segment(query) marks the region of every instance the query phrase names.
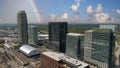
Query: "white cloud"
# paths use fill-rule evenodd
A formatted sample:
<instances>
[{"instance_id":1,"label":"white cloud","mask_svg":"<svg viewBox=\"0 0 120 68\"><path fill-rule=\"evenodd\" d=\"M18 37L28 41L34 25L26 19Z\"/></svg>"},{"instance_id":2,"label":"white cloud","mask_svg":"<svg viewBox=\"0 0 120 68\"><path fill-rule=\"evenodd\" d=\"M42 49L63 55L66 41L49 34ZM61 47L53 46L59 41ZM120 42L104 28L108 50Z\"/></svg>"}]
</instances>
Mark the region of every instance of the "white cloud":
<instances>
[{"instance_id":1,"label":"white cloud","mask_svg":"<svg viewBox=\"0 0 120 68\"><path fill-rule=\"evenodd\" d=\"M68 14L66 12L64 13L63 14L61 17L62 20L67 20L68 18Z\"/></svg>"},{"instance_id":2,"label":"white cloud","mask_svg":"<svg viewBox=\"0 0 120 68\"><path fill-rule=\"evenodd\" d=\"M96 13L95 16L95 20L101 23L104 23L108 21L109 17L110 16L106 13L100 12L102 13Z\"/></svg>"},{"instance_id":3,"label":"white cloud","mask_svg":"<svg viewBox=\"0 0 120 68\"><path fill-rule=\"evenodd\" d=\"M120 14L120 10L118 9L115 11L119 14Z\"/></svg>"},{"instance_id":4,"label":"white cloud","mask_svg":"<svg viewBox=\"0 0 120 68\"><path fill-rule=\"evenodd\" d=\"M90 14L89 17L90 15L90 19L92 19L92 22L94 20L100 23L104 23L111 20L112 22L113 18L110 18L109 14L108 13L104 13L102 10L102 5L100 4L98 4L96 9L95 10L94 12L91 5L87 7L87 8L86 12Z\"/></svg>"},{"instance_id":5,"label":"white cloud","mask_svg":"<svg viewBox=\"0 0 120 68\"><path fill-rule=\"evenodd\" d=\"M82 0L75 0L75 2L80 2Z\"/></svg>"},{"instance_id":6,"label":"white cloud","mask_svg":"<svg viewBox=\"0 0 120 68\"><path fill-rule=\"evenodd\" d=\"M67 21L68 19L68 13L64 12L63 14L59 16L54 14L51 14L50 16L50 20L53 21Z\"/></svg>"},{"instance_id":7,"label":"white cloud","mask_svg":"<svg viewBox=\"0 0 120 68\"><path fill-rule=\"evenodd\" d=\"M91 5L89 5L86 10L88 14L89 13L93 13L93 10Z\"/></svg>"},{"instance_id":8,"label":"white cloud","mask_svg":"<svg viewBox=\"0 0 120 68\"><path fill-rule=\"evenodd\" d=\"M100 4L98 4L96 9L95 12L100 13L98 12L102 12L102 5Z\"/></svg>"},{"instance_id":9,"label":"white cloud","mask_svg":"<svg viewBox=\"0 0 120 68\"><path fill-rule=\"evenodd\" d=\"M76 4L74 4L71 6L71 10L76 13L78 14L79 13L78 9L80 6L80 1L76 1L75 0Z\"/></svg>"},{"instance_id":10,"label":"white cloud","mask_svg":"<svg viewBox=\"0 0 120 68\"><path fill-rule=\"evenodd\" d=\"M56 19L56 15L52 14L51 13L50 18L51 20L55 20Z\"/></svg>"},{"instance_id":11,"label":"white cloud","mask_svg":"<svg viewBox=\"0 0 120 68\"><path fill-rule=\"evenodd\" d=\"M76 5L78 8L80 5L80 3L78 1Z\"/></svg>"},{"instance_id":12,"label":"white cloud","mask_svg":"<svg viewBox=\"0 0 120 68\"><path fill-rule=\"evenodd\" d=\"M71 7L72 11L77 12L79 6L75 5L72 5Z\"/></svg>"}]
</instances>

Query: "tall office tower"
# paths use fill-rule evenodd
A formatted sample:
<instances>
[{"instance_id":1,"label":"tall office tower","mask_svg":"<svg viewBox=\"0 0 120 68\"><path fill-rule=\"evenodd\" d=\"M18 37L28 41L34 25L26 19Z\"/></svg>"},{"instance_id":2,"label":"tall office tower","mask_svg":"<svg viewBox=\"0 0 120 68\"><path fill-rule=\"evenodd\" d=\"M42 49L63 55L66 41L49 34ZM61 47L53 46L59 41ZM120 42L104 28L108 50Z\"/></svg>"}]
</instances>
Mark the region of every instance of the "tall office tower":
<instances>
[{"instance_id":1,"label":"tall office tower","mask_svg":"<svg viewBox=\"0 0 120 68\"><path fill-rule=\"evenodd\" d=\"M49 22L49 46L48 47L53 50L65 53L66 45L66 41L67 27L67 22Z\"/></svg>"},{"instance_id":2,"label":"tall office tower","mask_svg":"<svg viewBox=\"0 0 120 68\"><path fill-rule=\"evenodd\" d=\"M28 30L27 25L27 17L25 11L19 11L17 15L17 19L18 29L18 39L20 44L27 44L28 42L28 33L27 28Z\"/></svg>"},{"instance_id":3,"label":"tall office tower","mask_svg":"<svg viewBox=\"0 0 120 68\"><path fill-rule=\"evenodd\" d=\"M66 37L66 55L68 55L69 56L77 59L84 60L84 34L72 33L68 33Z\"/></svg>"},{"instance_id":4,"label":"tall office tower","mask_svg":"<svg viewBox=\"0 0 120 68\"><path fill-rule=\"evenodd\" d=\"M38 42L38 28L35 26L29 26L28 29L28 38L29 44L37 44Z\"/></svg>"},{"instance_id":5,"label":"tall office tower","mask_svg":"<svg viewBox=\"0 0 120 68\"><path fill-rule=\"evenodd\" d=\"M113 61L114 55L113 57L114 51L115 41L112 30L108 29L93 29L95 30L90 30L85 32L85 36L84 47L84 60L89 63L95 65L99 68L113 68Z\"/></svg>"}]
</instances>

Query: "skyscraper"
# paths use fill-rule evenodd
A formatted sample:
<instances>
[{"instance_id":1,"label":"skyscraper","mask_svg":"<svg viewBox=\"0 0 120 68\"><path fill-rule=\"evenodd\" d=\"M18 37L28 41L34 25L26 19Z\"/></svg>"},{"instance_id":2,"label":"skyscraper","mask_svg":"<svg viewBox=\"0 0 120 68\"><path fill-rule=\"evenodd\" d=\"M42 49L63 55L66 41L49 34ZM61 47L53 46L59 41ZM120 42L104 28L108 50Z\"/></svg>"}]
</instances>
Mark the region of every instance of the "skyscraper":
<instances>
[{"instance_id":1,"label":"skyscraper","mask_svg":"<svg viewBox=\"0 0 120 68\"><path fill-rule=\"evenodd\" d=\"M27 17L25 11L19 11L17 15L17 19L18 29L18 40L20 44L27 44L28 42L28 32L27 28L28 30L27 25Z\"/></svg>"},{"instance_id":2,"label":"skyscraper","mask_svg":"<svg viewBox=\"0 0 120 68\"><path fill-rule=\"evenodd\" d=\"M112 64L114 56L113 55L114 51L115 41L114 36L112 30L108 29L93 29L95 30L90 30L85 32L85 37L84 52L84 60L87 62L97 66L99 68L113 68L113 62Z\"/></svg>"},{"instance_id":3,"label":"skyscraper","mask_svg":"<svg viewBox=\"0 0 120 68\"><path fill-rule=\"evenodd\" d=\"M38 28L35 26L29 26L28 29L28 36L29 44L37 44L38 42Z\"/></svg>"},{"instance_id":4,"label":"skyscraper","mask_svg":"<svg viewBox=\"0 0 120 68\"><path fill-rule=\"evenodd\" d=\"M68 33L66 37L66 55L67 55L74 58L82 60L84 59L84 34L72 33Z\"/></svg>"},{"instance_id":5,"label":"skyscraper","mask_svg":"<svg viewBox=\"0 0 120 68\"><path fill-rule=\"evenodd\" d=\"M48 26L49 24L49 48L53 50L65 53L66 45L66 41L67 27L67 22L49 22Z\"/></svg>"}]
</instances>

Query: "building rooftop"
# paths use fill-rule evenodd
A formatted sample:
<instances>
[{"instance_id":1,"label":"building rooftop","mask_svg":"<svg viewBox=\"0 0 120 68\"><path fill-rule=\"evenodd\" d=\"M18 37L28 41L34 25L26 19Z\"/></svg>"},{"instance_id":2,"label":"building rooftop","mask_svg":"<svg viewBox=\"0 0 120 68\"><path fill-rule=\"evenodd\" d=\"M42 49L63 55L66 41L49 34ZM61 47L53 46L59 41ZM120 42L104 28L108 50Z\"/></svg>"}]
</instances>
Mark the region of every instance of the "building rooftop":
<instances>
[{"instance_id":1,"label":"building rooftop","mask_svg":"<svg viewBox=\"0 0 120 68\"><path fill-rule=\"evenodd\" d=\"M43 52L42 54L46 55L52 58L53 59L57 60L55 61L60 61L60 60L66 63L70 64L79 68L83 68L87 66L88 66L88 64L81 61L67 56L62 53L50 52Z\"/></svg>"},{"instance_id":2,"label":"building rooftop","mask_svg":"<svg viewBox=\"0 0 120 68\"><path fill-rule=\"evenodd\" d=\"M88 64L76 59L66 56L60 56L62 57L58 57L65 62L70 64L79 68L83 68L87 66L88 66Z\"/></svg>"},{"instance_id":3,"label":"building rooftop","mask_svg":"<svg viewBox=\"0 0 120 68\"><path fill-rule=\"evenodd\" d=\"M20 50L24 51L27 55L28 54L33 51L38 49L36 48L35 48L29 45L25 44L24 45L20 47Z\"/></svg>"},{"instance_id":4,"label":"building rooftop","mask_svg":"<svg viewBox=\"0 0 120 68\"><path fill-rule=\"evenodd\" d=\"M66 35L77 36L84 36L84 34L74 33L69 33Z\"/></svg>"},{"instance_id":5,"label":"building rooftop","mask_svg":"<svg viewBox=\"0 0 120 68\"><path fill-rule=\"evenodd\" d=\"M59 20L57 21L58 20L51 22L48 23L68 23L65 21Z\"/></svg>"},{"instance_id":6,"label":"building rooftop","mask_svg":"<svg viewBox=\"0 0 120 68\"><path fill-rule=\"evenodd\" d=\"M12 47L8 44L5 44L4 43L5 47L9 48Z\"/></svg>"},{"instance_id":7,"label":"building rooftop","mask_svg":"<svg viewBox=\"0 0 120 68\"><path fill-rule=\"evenodd\" d=\"M26 13L24 12L26 11L22 10L17 13Z\"/></svg>"},{"instance_id":8,"label":"building rooftop","mask_svg":"<svg viewBox=\"0 0 120 68\"><path fill-rule=\"evenodd\" d=\"M48 37L50 35L46 34L40 34L37 36L44 37Z\"/></svg>"},{"instance_id":9,"label":"building rooftop","mask_svg":"<svg viewBox=\"0 0 120 68\"><path fill-rule=\"evenodd\" d=\"M93 30L87 30L84 32L93 32Z\"/></svg>"},{"instance_id":10,"label":"building rooftop","mask_svg":"<svg viewBox=\"0 0 120 68\"><path fill-rule=\"evenodd\" d=\"M47 34L40 34L37 36L41 39L39 40L49 39L49 35Z\"/></svg>"},{"instance_id":11,"label":"building rooftop","mask_svg":"<svg viewBox=\"0 0 120 68\"><path fill-rule=\"evenodd\" d=\"M60 61L62 59L58 58L63 55L62 53L50 52L43 52L42 54L46 55L52 58L57 61Z\"/></svg>"},{"instance_id":12,"label":"building rooftop","mask_svg":"<svg viewBox=\"0 0 120 68\"><path fill-rule=\"evenodd\" d=\"M27 26L30 27L38 27L36 26Z\"/></svg>"}]
</instances>

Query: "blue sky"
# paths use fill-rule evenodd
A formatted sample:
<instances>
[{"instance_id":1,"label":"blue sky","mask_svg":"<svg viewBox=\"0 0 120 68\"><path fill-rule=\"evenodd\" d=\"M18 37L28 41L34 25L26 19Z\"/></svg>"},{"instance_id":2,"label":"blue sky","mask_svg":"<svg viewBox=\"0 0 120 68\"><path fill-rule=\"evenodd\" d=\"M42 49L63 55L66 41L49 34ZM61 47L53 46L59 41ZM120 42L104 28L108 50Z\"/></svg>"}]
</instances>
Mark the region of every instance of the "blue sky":
<instances>
[{"instance_id":1,"label":"blue sky","mask_svg":"<svg viewBox=\"0 0 120 68\"><path fill-rule=\"evenodd\" d=\"M30 23L43 23L51 21L68 21L70 23L120 23L120 0L0 0L0 23L16 23L17 21L17 12L21 10L25 10L27 14L29 24Z\"/></svg>"}]
</instances>

